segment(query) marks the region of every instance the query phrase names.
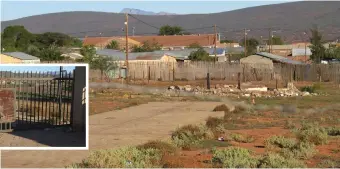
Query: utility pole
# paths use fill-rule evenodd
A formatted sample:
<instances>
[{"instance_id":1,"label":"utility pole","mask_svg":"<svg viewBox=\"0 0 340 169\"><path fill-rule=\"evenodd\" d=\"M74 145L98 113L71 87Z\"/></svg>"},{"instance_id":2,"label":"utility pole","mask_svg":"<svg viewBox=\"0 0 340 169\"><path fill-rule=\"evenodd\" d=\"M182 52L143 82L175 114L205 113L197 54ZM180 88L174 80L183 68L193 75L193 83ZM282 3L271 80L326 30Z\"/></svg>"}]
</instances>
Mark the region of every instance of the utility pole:
<instances>
[{"instance_id":1,"label":"utility pole","mask_svg":"<svg viewBox=\"0 0 340 169\"><path fill-rule=\"evenodd\" d=\"M135 27L133 27L132 32L133 35L131 36L135 36Z\"/></svg>"},{"instance_id":2,"label":"utility pole","mask_svg":"<svg viewBox=\"0 0 340 169\"><path fill-rule=\"evenodd\" d=\"M129 69L128 54L129 51L128 46L128 13L126 13L125 29L126 37L126 73L127 85L129 80L128 75Z\"/></svg>"},{"instance_id":3,"label":"utility pole","mask_svg":"<svg viewBox=\"0 0 340 169\"><path fill-rule=\"evenodd\" d=\"M271 39L272 32L270 27L269 29L269 37L268 41L269 53L271 53L271 41L272 37Z\"/></svg>"},{"instance_id":4,"label":"utility pole","mask_svg":"<svg viewBox=\"0 0 340 169\"><path fill-rule=\"evenodd\" d=\"M216 63L217 59L217 54L216 50L217 42L217 37L216 24L214 25L215 39L214 50L215 58L214 60Z\"/></svg>"},{"instance_id":5,"label":"utility pole","mask_svg":"<svg viewBox=\"0 0 340 169\"><path fill-rule=\"evenodd\" d=\"M247 34L247 31L245 27L244 32L244 57L247 57L247 42L246 44L247 40L247 36L246 38Z\"/></svg>"}]
</instances>

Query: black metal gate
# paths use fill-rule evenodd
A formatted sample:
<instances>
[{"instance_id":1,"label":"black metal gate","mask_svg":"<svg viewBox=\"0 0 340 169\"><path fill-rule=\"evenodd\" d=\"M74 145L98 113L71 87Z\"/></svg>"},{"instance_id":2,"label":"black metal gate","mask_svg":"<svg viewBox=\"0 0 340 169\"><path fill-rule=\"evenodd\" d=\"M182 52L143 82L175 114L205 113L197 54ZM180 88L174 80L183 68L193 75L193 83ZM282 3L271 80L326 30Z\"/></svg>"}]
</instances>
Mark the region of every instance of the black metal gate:
<instances>
[{"instance_id":1,"label":"black metal gate","mask_svg":"<svg viewBox=\"0 0 340 169\"><path fill-rule=\"evenodd\" d=\"M13 129L20 130L27 129L50 128L56 127L71 126L72 119L71 118L71 110L73 94L74 78L72 72L59 71L55 72L2 72L0 74L1 83L0 88L10 88L15 89L16 95L16 105L15 120L12 124Z\"/></svg>"}]
</instances>

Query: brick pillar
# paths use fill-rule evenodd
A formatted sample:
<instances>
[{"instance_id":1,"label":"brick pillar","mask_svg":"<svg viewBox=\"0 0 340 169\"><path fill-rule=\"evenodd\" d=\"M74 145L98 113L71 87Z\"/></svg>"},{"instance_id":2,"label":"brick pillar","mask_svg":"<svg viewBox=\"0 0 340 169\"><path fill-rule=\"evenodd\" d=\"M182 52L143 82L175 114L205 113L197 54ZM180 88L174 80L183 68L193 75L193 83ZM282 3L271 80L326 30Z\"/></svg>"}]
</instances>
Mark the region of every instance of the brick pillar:
<instances>
[{"instance_id":1,"label":"brick pillar","mask_svg":"<svg viewBox=\"0 0 340 169\"><path fill-rule=\"evenodd\" d=\"M86 76L86 67L84 66L77 66L74 71L73 90L72 108L71 113L71 122L73 131L77 131L81 132L86 130L86 104L85 99L89 98L85 98Z\"/></svg>"}]
</instances>

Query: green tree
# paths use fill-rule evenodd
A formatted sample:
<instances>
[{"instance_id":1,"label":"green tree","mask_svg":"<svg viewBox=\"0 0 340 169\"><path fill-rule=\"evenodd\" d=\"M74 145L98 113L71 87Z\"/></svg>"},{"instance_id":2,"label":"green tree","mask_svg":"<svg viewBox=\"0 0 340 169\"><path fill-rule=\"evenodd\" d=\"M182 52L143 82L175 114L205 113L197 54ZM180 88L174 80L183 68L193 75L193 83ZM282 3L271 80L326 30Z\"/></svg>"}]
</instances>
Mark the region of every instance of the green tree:
<instances>
[{"instance_id":1,"label":"green tree","mask_svg":"<svg viewBox=\"0 0 340 169\"><path fill-rule=\"evenodd\" d=\"M143 45L137 46L139 45L134 45L132 48L132 52L152 52L156 50L160 50L162 46L156 42L155 41L151 42L147 41L145 41L141 44Z\"/></svg>"},{"instance_id":2,"label":"green tree","mask_svg":"<svg viewBox=\"0 0 340 169\"><path fill-rule=\"evenodd\" d=\"M248 55L256 53L257 49L258 44L259 46L259 41L257 39L253 38L250 38L246 40L247 45L246 43L247 56ZM244 39L243 39L240 44L240 45L244 47Z\"/></svg>"},{"instance_id":3,"label":"green tree","mask_svg":"<svg viewBox=\"0 0 340 169\"><path fill-rule=\"evenodd\" d=\"M117 41L113 40L105 47L108 49L113 49L118 50L119 48L119 43Z\"/></svg>"},{"instance_id":4,"label":"green tree","mask_svg":"<svg viewBox=\"0 0 340 169\"><path fill-rule=\"evenodd\" d=\"M231 40L223 39L225 40L220 40L220 43L233 43L235 41Z\"/></svg>"},{"instance_id":5,"label":"green tree","mask_svg":"<svg viewBox=\"0 0 340 169\"><path fill-rule=\"evenodd\" d=\"M314 28L310 30L312 35L311 39L310 37L311 46L310 46L312 54L310 57L313 62L317 63L321 63L321 61L325 56L326 49L325 48L322 43L322 36L320 32L319 32L317 27L314 27Z\"/></svg>"},{"instance_id":6,"label":"green tree","mask_svg":"<svg viewBox=\"0 0 340 169\"><path fill-rule=\"evenodd\" d=\"M47 48L45 48L40 52L39 57L44 61L59 61L64 60L64 57L60 55L62 55L59 48L55 45L51 45Z\"/></svg>"},{"instance_id":7,"label":"green tree","mask_svg":"<svg viewBox=\"0 0 340 169\"><path fill-rule=\"evenodd\" d=\"M190 60L195 61L213 61L214 59L214 58L209 56L209 53L204 50L203 48L199 48L198 50L194 51L192 51L188 57Z\"/></svg>"},{"instance_id":8,"label":"green tree","mask_svg":"<svg viewBox=\"0 0 340 169\"><path fill-rule=\"evenodd\" d=\"M331 46L327 49L326 49L324 58L327 59L340 59L340 47L335 47L337 46L333 45Z\"/></svg>"},{"instance_id":9,"label":"green tree","mask_svg":"<svg viewBox=\"0 0 340 169\"><path fill-rule=\"evenodd\" d=\"M88 46L83 46L80 51L80 52L83 57L82 59L78 59L77 62L84 62L89 64L90 68L93 68L94 66L94 61L96 54L96 50L94 46L92 45L86 45Z\"/></svg>"},{"instance_id":10,"label":"green tree","mask_svg":"<svg viewBox=\"0 0 340 169\"><path fill-rule=\"evenodd\" d=\"M272 46L273 45L283 45L284 44L281 38L282 37L277 36L273 36L271 39Z\"/></svg>"},{"instance_id":11,"label":"green tree","mask_svg":"<svg viewBox=\"0 0 340 169\"><path fill-rule=\"evenodd\" d=\"M33 43L34 42L34 38L33 34L32 34L26 30L24 26L9 26L4 29L1 43L3 48L6 49L3 51L7 52L14 51L21 51L23 52L27 49L28 45Z\"/></svg>"},{"instance_id":12,"label":"green tree","mask_svg":"<svg viewBox=\"0 0 340 169\"><path fill-rule=\"evenodd\" d=\"M188 46L189 49L201 48L203 47L199 44L197 43L193 43Z\"/></svg>"},{"instance_id":13,"label":"green tree","mask_svg":"<svg viewBox=\"0 0 340 169\"><path fill-rule=\"evenodd\" d=\"M159 31L159 35L177 35L182 34L180 33L184 30L180 27L178 26L174 26L166 25L164 26L162 26Z\"/></svg>"},{"instance_id":14,"label":"green tree","mask_svg":"<svg viewBox=\"0 0 340 169\"><path fill-rule=\"evenodd\" d=\"M111 57L100 56L95 59L94 58L93 65L93 69L100 70L101 74L101 81L103 78L104 73L106 73L110 71L115 70L118 68L118 63Z\"/></svg>"},{"instance_id":15,"label":"green tree","mask_svg":"<svg viewBox=\"0 0 340 169\"><path fill-rule=\"evenodd\" d=\"M37 46L33 45L29 45L27 49L27 53L33 56L40 57L40 50Z\"/></svg>"}]
</instances>

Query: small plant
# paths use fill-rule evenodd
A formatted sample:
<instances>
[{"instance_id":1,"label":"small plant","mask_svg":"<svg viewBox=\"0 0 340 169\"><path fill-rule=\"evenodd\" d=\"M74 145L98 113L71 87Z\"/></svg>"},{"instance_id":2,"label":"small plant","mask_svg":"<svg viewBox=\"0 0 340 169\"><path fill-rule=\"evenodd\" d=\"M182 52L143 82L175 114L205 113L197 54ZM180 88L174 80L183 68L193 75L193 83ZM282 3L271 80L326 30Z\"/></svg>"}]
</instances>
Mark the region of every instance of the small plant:
<instances>
[{"instance_id":1,"label":"small plant","mask_svg":"<svg viewBox=\"0 0 340 169\"><path fill-rule=\"evenodd\" d=\"M302 92L316 93L318 89L319 91L321 88L321 84L319 83L315 83L317 84L313 84L312 86L305 86L300 89Z\"/></svg>"},{"instance_id":2,"label":"small plant","mask_svg":"<svg viewBox=\"0 0 340 169\"><path fill-rule=\"evenodd\" d=\"M269 138L270 139L265 140L265 145L269 147L272 146L276 146L280 148L292 148L296 145L296 141L294 139L286 138L283 136L273 136Z\"/></svg>"},{"instance_id":3,"label":"small plant","mask_svg":"<svg viewBox=\"0 0 340 169\"><path fill-rule=\"evenodd\" d=\"M219 150L213 149L212 152L213 153L212 162L214 167L233 168L253 168L257 166L257 159L251 156L251 152L247 149L236 147L232 147L227 149Z\"/></svg>"},{"instance_id":4,"label":"small plant","mask_svg":"<svg viewBox=\"0 0 340 169\"><path fill-rule=\"evenodd\" d=\"M160 150L163 154L172 154L176 153L176 147L169 143L162 141L156 140L158 141L150 141L144 144L137 146L137 149L141 150L152 149Z\"/></svg>"},{"instance_id":5,"label":"small plant","mask_svg":"<svg viewBox=\"0 0 340 169\"><path fill-rule=\"evenodd\" d=\"M186 125L176 130L172 135L172 139L176 146L187 150L190 149L199 147L202 140L215 138L214 137L214 135L211 130L204 125L197 126L191 125Z\"/></svg>"},{"instance_id":6,"label":"small plant","mask_svg":"<svg viewBox=\"0 0 340 169\"><path fill-rule=\"evenodd\" d=\"M337 165L337 162L329 159L325 160L324 160L320 162L317 166L317 167L322 168L338 168L340 166L340 162L339 161Z\"/></svg>"},{"instance_id":7,"label":"small plant","mask_svg":"<svg viewBox=\"0 0 340 169\"><path fill-rule=\"evenodd\" d=\"M312 143L316 145L326 144L328 141L328 134L325 128L319 127L317 123L311 124L313 123L302 123L302 127L297 130L296 133L298 139L303 142L308 142Z\"/></svg>"},{"instance_id":8,"label":"small plant","mask_svg":"<svg viewBox=\"0 0 340 169\"><path fill-rule=\"evenodd\" d=\"M230 112L230 109L224 104L220 105L219 105L214 108L213 111L219 111Z\"/></svg>"},{"instance_id":9,"label":"small plant","mask_svg":"<svg viewBox=\"0 0 340 169\"><path fill-rule=\"evenodd\" d=\"M287 129L293 129L297 127L293 124L293 122L289 120L288 120L285 122L285 124L284 128Z\"/></svg>"},{"instance_id":10,"label":"small plant","mask_svg":"<svg viewBox=\"0 0 340 169\"><path fill-rule=\"evenodd\" d=\"M153 149L144 149L140 150L134 147L129 147L125 148L108 150L102 150L91 152L89 156L80 163L76 164L72 164L69 168L152 168L161 167L160 163L162 155L159 150Z\"/></svg>"},{"instance_id":11,"label":"small plant","mask_svg":"<svg viewBox=\"0 0 340 169\"><path fill-rule=\"evenodd\" d=\"M246 143L250 143L254 141L255 139L251 136L244 136L240 134L236 133L231 133L230 135L231 139L237 142Z\"/></svg>"},{"instance_id":12,"label":"small plant","mask_svg":"<svg viewBox=\"0 0 340 169\"><path fill-rule=\"evenodd\" d=\"M223 119L216 117L208 117L208 119L206 121L206 126L211 129L216 129L217 127L218 126L222 124L223 124Z\"/></svg>"},{"instance_id":13,"label":"small plant","mask_svg":"<svg viewBox=\"0 0 340 169\"><path fill-rule=\"evenodd\" d=\"M278 155L280 154L269 153L261 158L257 167L260 168L303 168L307 166L302 162L293 158L283 158L285 157Z\"/></svg>"},{"instance_id":14,"label":"small plant","mask_svg":"<svg viewBox=\"0 0 340 169\"><path fill-rule=\"evenodd\" d=\"M314 156L317 151L315 148L314 144L313 144L306 142L299 142L294 146L290 148L284 148L280 151L283 156L287 158L304 159L308 159Z\"/></svg>"},{"instance_id":15,"label":"small plant","mask_svg":"<svg viewBox=\"0 0 340 169\"><path fill-rule=\"evenodd\" d=\"M326 127L325 129L328 135L331 136L339 136L340 134L340 127Z\"/></svg>"},{"instance_id":16,"label":"small plant","mask_svg":"<svg viewBox=\"0 0 340 169\"><path fill-rule=\"evenodd\" d=\"M236 105L234 110L232 112L236 114L244 113L244 112L248 111L246 107L240 105Z\"/></svg>"}]
</instances>

